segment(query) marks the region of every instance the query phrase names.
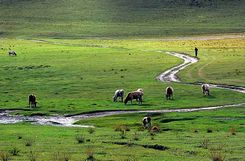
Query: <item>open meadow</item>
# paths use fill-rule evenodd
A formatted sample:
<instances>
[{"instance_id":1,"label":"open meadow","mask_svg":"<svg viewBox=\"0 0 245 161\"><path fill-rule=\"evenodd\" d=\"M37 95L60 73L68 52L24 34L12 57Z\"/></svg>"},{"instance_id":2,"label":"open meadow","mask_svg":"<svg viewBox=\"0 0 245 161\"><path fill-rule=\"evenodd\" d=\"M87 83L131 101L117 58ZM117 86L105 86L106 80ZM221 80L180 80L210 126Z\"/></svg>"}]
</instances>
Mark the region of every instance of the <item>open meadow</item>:
<instances>
[{"instance_id":1,"label":"open meadow","mask_svg":"<svg viewBox=\"0 0 245 161\"><path fill-rule=\"evenodd\" d=\"M96 161L204 161L243 161L245 157L245 93L245 22L244 1L236 0L232 1L224 0L155 0L151 1L139 0L132 1L128 0L45 0L41 1L33 0L0 0L0 161L78 161L85 160ZM165 81L160 81L157 76L170 69L185 62L183 59L167 54L167 52L183 53L185 58L194 58L194 47L199 48L197 61L177 73L177 77L181 82ZM126 105L122 102L113 102L113 96L116 89L124 89L126 98L127 93L140 88L144 90L142 106L135 101ZM43 119L50 117L64 118L71 119L82 115L86 117L77 118L73 127L66 127L57 120L53 120L42 126L30 118ZM240 89L240 92L229 89L210 87L210 95L203 95L200 83L215 84ZM33 93L37 96L37 108L28 107L28 96ZM165 100L165 88L171 85L174 89L173 100ZM147 129L142 126L142 119L146 116L150 116L152 120L152 128ZM136 112L99 117L105 111L123 112ZM209 109L188 113L188 109L202 108L207 107ZM23 122L12 122L7 120L12 118L25 118ZM172 110L183 109L178 112L152 112L156 110ZM16 51L17 56L9 55L10 50ZM222 105L234 105L223 108ZM220 108L210 110L212 106Z\"/></svg>"},{"instance_id":2,"label":"open meadow","mask_svg":"<svg viewBox=\"0 0 245 161\"><path fill-rule=\"evenodd\" d=\"M187 108L239 103L244 102L244 94L221 89L212 89L212 96L208 97L202 97L200 86L193 86L176 83L162 83L155 79L160 73L173 66L182 62L179 59L156 51L177 51L192 54L193 47L197 44L200 46L200 62L188 68L181 73L181 80L183 74L183 81L191 82L200 81L209 83L218 82L216 83L227 84L244 85L245 77L241 71L244 71L244 45L245 39L208 40L184 41L136 40L47 40L43 41L31 40L19 40L5 39L1 40L2 48L1 55L1 91L0 104L2 108L25 108L29 109L27 97L29 94L34 93L38 96L38 108L31 110L30 113L48 114L53 113L68 114L100 110L131 109L152 109L175 108ZM120 88L124 89L126 93L140 88L144 88L144 102L142 106L130 105L126 106L122 103L113 103L112 98L115 90ZM164 95L165 87L172 84L176 92L174 97L175 101L166 101ZM13 47L18 53L18 57L10 57L6 54L8 47ZM215 48L223 48L229 41L230 47L222 53L216 49L209 49L212 43ZM237 50L236 55L232 54L228 55L230 49ZM230 67L224 71L223 66ZM209 61L213 58L217 59L217 61ZM231 73L229 78L227 73Z\"/></svg>"}]
</instances>

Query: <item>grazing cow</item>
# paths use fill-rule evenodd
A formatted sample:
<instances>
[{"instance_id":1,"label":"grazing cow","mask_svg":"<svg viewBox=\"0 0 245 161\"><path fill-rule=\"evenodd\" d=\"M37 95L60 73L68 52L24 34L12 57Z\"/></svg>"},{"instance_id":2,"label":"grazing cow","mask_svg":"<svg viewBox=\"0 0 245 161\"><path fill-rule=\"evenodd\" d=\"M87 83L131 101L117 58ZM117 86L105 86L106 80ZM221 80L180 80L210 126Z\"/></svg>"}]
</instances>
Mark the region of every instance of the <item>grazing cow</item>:
<instances>
[{"instance_id":1,"label":"grazing cow","mask_svg":"<svg viewBox=\"0 0 245 161\"><path fill-rule=\"evenodd\" d=\"M169 86L170 87L167 87L165 91L167 101L168 99L170 99L168 100L173 99L173 92L174 92L173 88Z\"/></svg>"},{"instance_id":2,"label":"grazing cow","mask_svg":"<svg viewBox=\"0 0 245 161\"><path fill-rule=\"evenodd\" d=\"M113 101L116 102L118 97L122 98L121 99L121 103L122 101L123 103L124 91L123 89L118 89L117 91L116 89L114 96L113 97Z\"/></svg>"},{"instance_id":3,"label":"grazing cow","mask_svg":"<svg viewBox=\"0 0 245 161\"><path fill-rule=\"evenodd\" d=\"M14 51L10 51L8 52L9 56L17 56L16 52Z\"/></svg>"},{"instance_id":4,"label":"grazing cow","mask_svg":"<svg viewBox=\"0 0 245 161\"><path fill-rule=\"evenodd\" d=\"M147 117L149 116L145 117L144 117L142 121L143 123L144 128L151 128L151 117Z\"/></svg>"},{"instance_id":5,"label":"grazing cow","mask_svg":"<svg viewBox=\"0 0 245 161\"><path fill-rule=\"evenodd\" d=\"M201 88L202 88L203 95L206 95L204 96L209 95L210 95L209 86L208 84L202 84Z\"/></svg>"},{"instance_id":6,"label":"grazing cow","mask_svg":"<svg viewBox=\"0 0 245 161\"><path fill-rule=\"evenodd\" d=\"M30 108L35 107L36 107L37 102L36 101L36 96L34 94L30 94L32 95L29 95L29 104Z\"/></svg>"},{"instance_id":7,"label":"grazing cow","mask_svg":"<svg viewBox=\"0 0 245 161\"><path fill-rule=\"evenodd\" d=\"M139 102L139 105L143 104L142 103L142 99L143 93L138 91L134 91L129 93L128 94L125 100L124 99L125 106L129 100L130 102L131 100L131 104L132 104L132 100L135 99Z\"/></svg>"}]
</instances>

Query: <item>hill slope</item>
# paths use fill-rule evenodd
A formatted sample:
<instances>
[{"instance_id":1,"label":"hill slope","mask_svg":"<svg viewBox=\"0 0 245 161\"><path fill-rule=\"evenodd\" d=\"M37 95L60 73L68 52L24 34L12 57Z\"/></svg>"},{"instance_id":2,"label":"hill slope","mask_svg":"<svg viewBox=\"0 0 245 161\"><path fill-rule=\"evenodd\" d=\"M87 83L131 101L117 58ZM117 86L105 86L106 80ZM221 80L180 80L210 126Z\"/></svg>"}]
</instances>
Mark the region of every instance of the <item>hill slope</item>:
<instances>
[{"instance_id":1,"label":"hill slope","mask_svg":"<svg viewBox=\"0 0 245 161\"><path fill-rule=\"evenodd\" d=\"M150 37L157 37L181 35L210 34L214 33L245 32L245 2L238 0L231 1L225 0L151 0L153 1L142 0L56 0L0 0L0 37L33 36L64 38L99 37Z\"/></svg>"}]
</instances>

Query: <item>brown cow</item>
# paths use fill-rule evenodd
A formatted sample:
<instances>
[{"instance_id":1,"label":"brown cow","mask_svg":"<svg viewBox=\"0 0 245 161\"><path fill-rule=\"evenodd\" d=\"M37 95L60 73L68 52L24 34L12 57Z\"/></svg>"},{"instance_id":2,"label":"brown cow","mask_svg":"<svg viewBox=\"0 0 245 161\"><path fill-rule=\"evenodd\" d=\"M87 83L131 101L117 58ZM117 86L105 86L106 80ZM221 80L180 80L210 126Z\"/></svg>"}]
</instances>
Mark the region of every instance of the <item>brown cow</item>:
<instances>
[{"instance_id":1,"label":"brown cow","mask_svg":"<svg viewBox=\"0 0 245 161\"><path fill-rule=\"evenodd\" d=\"M167 87L165 91L167 101L168 99L170 99L168 100L173 99L173 93L174 91L172 87L170 86L168 87Z\"/></svg>"},{"instance_id":2,"label":"brown cow","mask_svg":"<svg viewBox=\"0 0 245 161\"><path fill-rule=\"evenodd\" d=\"M130 102L131 100L131 104L132 104L132 100L135 99L139 102L139 105L143 104L142 103L142 99L143 93L139 91L135 91L128 93L128 94L125 100L124 99L125 106L129 100Z\"/></svg>"}]
</instances>

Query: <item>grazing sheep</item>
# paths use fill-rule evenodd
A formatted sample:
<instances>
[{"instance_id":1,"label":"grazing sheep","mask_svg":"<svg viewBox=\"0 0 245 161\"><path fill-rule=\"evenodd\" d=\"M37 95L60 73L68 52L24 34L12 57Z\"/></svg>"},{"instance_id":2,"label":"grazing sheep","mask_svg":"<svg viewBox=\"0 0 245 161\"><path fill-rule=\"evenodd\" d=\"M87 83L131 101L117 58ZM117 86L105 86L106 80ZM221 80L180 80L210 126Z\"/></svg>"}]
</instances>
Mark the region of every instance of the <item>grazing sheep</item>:
<instances>
[{"instance_id":1,"label":"grazing sheep","mask_svg":"<svg viewBox=\"0 0 245 161\"><path fill-rule=\"evenodd\" d=\"M17 56L16 52L14 51L10 51L8 52L9 56Z\"/></svg>"},{"instance_id":2,"label":"grazing sheep","mask_svg":"<svg viewBox=\"0 0 245 161\"><path fill-rule=\"evenodd\" d=\"M150 128L151 126L151 117L147 117L149 116L145 117L144 117L142 121L143 123L144 128Z\"/></svg>"},{"instance_id":3,"label":"grazing sheep","mask_svg":"<svg viewBox=\"0 0 245 161\"><path fill-rule=\"evenodd\" d=\"M210 95L209 85L207 84L202 84L201 89L202 89L203 95L206 95L204 96L209 95Z\"/></svg>"},{"instance_id":4,"label":"grazing sheep","mask_svg":"<svg viewBox=\"0 0 245 161\"><path fill-rule=\"evenodd\" d=\"M124 91L123 89L118 89L117 91L116 89L114 96L113 97L113 101L116 102L118 97L122 98L121 99L121 103L122 101L123 103Z\"/></svg>"}]
</instances>

